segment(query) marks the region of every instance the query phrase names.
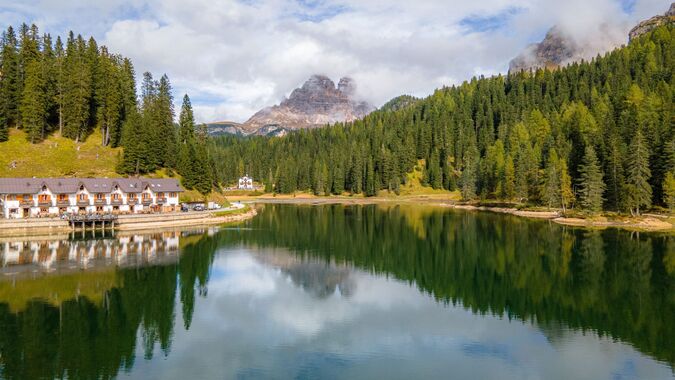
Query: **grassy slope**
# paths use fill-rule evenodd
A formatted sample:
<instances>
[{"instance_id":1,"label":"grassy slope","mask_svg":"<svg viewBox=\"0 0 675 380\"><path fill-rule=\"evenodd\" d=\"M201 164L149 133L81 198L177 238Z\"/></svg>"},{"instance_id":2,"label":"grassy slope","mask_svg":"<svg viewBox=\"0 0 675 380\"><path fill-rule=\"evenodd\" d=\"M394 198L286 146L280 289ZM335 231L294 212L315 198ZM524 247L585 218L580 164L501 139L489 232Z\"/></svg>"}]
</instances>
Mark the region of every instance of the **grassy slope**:
<instances>
[{"instance_id":1,"label":"grassy slope","mask_svg":"<svg viewBox=\"0 0 675 380\"><path fill-rule=\"evenodd\" d=\"M117 160L117 155L121 152L121 148L102 147L100 143L101 139L100 131L94 132L84 143L77 143L70 139L55 136L51 136L39 144L31 144L26 139L26 134L22 131L14 129L10 131L10 140L0 143L0 177L76 177L111 177L116 176L115 167ZM16 162L16 168L11 168L11 162Z\"/></svg>"},{"instance_id":2,"label":"grassy slope","mask_svg":"<svg viewBox=\"0 0 675 380\"><path fill-rule=\"evenodd\" d=\"M22 130L11 129L9 141L0 142L0 177L116 177L120 175L115 172L118 155L122 153L122 148L101 147L101 136L100 131L96 131L82 143L77 143L70 139L52 135L39 144L31 144L26 139L26 135ZM181 198L185 201L200 201L204 198L197 191L186 191ZM209 195L208 200L227 205L227 201L223 195L216 193ZM164 169L147 175L156 178L166 178L170 177ZM11 168L14 161L16 168Z\"/></svg>"}]
</instances>

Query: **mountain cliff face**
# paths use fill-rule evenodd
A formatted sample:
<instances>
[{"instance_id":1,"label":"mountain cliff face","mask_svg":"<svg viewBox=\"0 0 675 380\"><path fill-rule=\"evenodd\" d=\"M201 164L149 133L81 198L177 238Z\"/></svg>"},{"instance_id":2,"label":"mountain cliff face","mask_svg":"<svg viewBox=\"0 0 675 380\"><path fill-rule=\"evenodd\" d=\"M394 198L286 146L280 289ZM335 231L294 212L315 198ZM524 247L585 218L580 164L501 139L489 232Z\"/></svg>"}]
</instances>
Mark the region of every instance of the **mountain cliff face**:
<instances>
[{"instance_id":1,"label":"mountain cliff face","mask_svg":"<svg viewBox=\"0 0 675 380\"><path fill-rule=\"evenodd\" d=\"M362 118L375 109L369 103L355 99L356 85L351 78L341 78L337 86L328 76L314 75L302 85L303 86L294 90L287 99L283 100L279 105L265 108L259 111L243 124L235 125L231 123L213 123L209 125L212 134L217 133L221 134L225 133L247 135L262 135L279 136L284 135L289 131L305 128L312 128L340 122L347 122Z\"/></svg>"},{"instance_id":2,"label":"mountain cliff face","mask_svg":"<svg viewBox=\"0 0 675 380\"><path fill-rule=\"evenodd\" d=\"M526 49L510 62L509 71L514 72L531 69L546 68L552 69L560 67L572 62L591 58L602 52L618 47L626 40L617 40L602 32L606 25L600 25L596 36L585 36L586 40L574 38L557 26L552 27L541 42L530 45ZM629 38L632 39L650 31L661 25L675 21L675 3L672 3L668 11L663 15L653 17L648 20L641 22L629 32Z\"/></svg>"},{"instance_id":3,"label":"mountain cliff face","mask_svg":"<svg viewBox=\"0 0 675 380\"><path fill-rule=\"evenodd\" d=\"M652 30L659 26L669 23L675 22L675 3L671 3L669 10L663 15L655 16L647 20L641 22L636 26L629 32L629 36L630 40L638 37L643 34L647 33Z\"/></svg>"},{"instance_id":4,"label":"mountain cliff face","mask_svg":"<svg viewBox=\"0 0 675 380\"><path fill-rule=\"evenodd\" d=\"M530 45L520 54L510 62L509 71L514 72L525 70L543 68L556 68L567 62L582 58L580 55L580 50L576 43L560 29L554 26L547 33L542 42Z\"/></svg>"}]
</instances>

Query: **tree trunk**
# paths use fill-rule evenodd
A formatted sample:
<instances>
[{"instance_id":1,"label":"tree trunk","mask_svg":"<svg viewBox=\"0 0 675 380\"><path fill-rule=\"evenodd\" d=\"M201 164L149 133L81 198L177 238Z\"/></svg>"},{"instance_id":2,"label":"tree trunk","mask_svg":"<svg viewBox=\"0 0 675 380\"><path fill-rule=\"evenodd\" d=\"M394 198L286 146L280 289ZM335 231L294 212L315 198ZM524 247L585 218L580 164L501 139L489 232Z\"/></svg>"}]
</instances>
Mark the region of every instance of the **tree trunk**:
<instances>
[{"instance_id":1,"label":"tree trunk","mask_svg":"<svg viewBox=\"0 0 675 380\"><path fill-rule=\"evenodd\" d=\"M62 110L62 106L63 105L59 104L59 133L61 136L62 138L63 134L63 119ZM61 102L62 104L62 101Z\"/></svg>"}]
</instances>

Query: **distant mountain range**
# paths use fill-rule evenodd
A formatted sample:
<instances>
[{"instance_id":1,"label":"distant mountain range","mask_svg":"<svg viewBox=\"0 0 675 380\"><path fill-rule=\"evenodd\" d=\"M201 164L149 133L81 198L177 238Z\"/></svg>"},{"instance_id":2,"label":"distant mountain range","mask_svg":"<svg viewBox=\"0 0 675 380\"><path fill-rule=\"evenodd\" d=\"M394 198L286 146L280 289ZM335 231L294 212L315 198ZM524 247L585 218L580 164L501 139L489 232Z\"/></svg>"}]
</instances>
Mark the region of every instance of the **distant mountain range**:
<instances>
[{"instance_id":1,"label":"distant mountain range","mask_svg":"<svg viewBox=\"0 0 675 380\"><path fill-rule=\"evenodd\" d=\"M313 75L299 88L294 89L290 96L278 105L262 109L256 113L248 120L242 124L226 121L207 124L210 134L215 135L231 134L244 136L249 135L282 136L290 131L307 128L313 128L341 122L349 122L362 118L375 109L373 106L356 98L356 83L350 78L341 78L337 86L329 77L321 75Z\"/></svg>"},{"instance_id":2,"label":"distant mountain range","mask_svg":"<svg viewBox=\"0 0 675 380\"><path fill-rule=\"evenodd\" d=\"M592 58L599 53L596 46L588 41L577 41L558 26L553 26L542 41L529 46L509 63L509 71L514 72L531 69L544 68L554 69L579 60ZM641 22L630 31L629 38L633 39L652 30L658 26L675 21L675 3L672 3L669 9L666 13ZM613 44L608 37L601 44L611 48L619 47L621 43ZM604 26L600 26L601 31Z\"/></svg>"}]
</instances>

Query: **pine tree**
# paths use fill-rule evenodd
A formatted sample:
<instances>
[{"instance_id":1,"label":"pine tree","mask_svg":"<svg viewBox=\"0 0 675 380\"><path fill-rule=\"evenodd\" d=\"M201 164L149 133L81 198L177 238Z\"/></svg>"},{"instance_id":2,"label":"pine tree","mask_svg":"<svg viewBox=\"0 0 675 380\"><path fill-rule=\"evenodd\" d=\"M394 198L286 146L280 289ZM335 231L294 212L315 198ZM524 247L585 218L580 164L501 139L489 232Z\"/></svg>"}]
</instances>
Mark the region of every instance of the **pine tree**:
<instances>
[{"instance_id":1,"label":"pine tree","mask_svg":"<svg viewBox=\"0 0 675 380\"><path fill-rule=\"evenodd\" d=\"M46 104L45 79L43 75L43 70L41 62L37 60L33 60L28 65L26 71L24 85L23 97L20 108L23 127L27 134L27 138L32 144L41 141L45 138L47 113L46 110Z\"/></svg>"},{"instance_id":2,"label":"pine tree","mask_svg":"<svg viewBox=\"0 0 675 380\"><path fill-rule=\"evenodd\" d=\"M672 172L668 172L665 177L663 185L664 198L664 202L669 209L671 213L675 212L675 174Z\"/></svg>"},{"instance_id":3,"label":"pine tree","mask_svg":"<svg viewBox=\"0 0 675 380\"><path fill-rule=\"evenodd\" d=\"M369 159L366 164L365 187L365 195L370 197L377 195L376 182L373 160Z\"/></svg>"},{"instance_id":4,"label":"pine tree","mask_svg":"<svg viewBox=\"0 0 675 380\"><path fill-rule=\"evenodd\" d=\"M508 200L513 200L515 197L515 168L513 160L509 153L506 158L504 173L503 186L503 190L502 197Z\"/></svg>"},{"instance_id":5,"label":"pine tree","mask_svg":"<svg viewBox=\"0 0 675 380\"><path fill-rule=\"evenodd\" d=\"M561 181L562 177L560 171L560 164L558 156L555 150L550 150L546 168L546 174L544 190L544 199L548 207L558 207L561 202L561 188L562 190Z\"/></svg>"},{"instance_id":6,"label":"pine tree","mask_svg":"<svg viewBox=\"0 0 675 380\"><path fill-rule=\"evenodd\" d=\"M19 62L17 48L17 39L13 28L11 26L3 33L2 42L2 50L0 54L0 85L0 141L5 141L8 137L8 131L10 127L16 126L19 118L19 113L18 106L21 102L21 92L19 86Z\"/></svg>"},{"instance_id":7,"label":"pine tree","mask_svg":"<svg viewBox=\"0 0 675 380\"><path fill-rule=\"evenodd\" d=\"M110 56L106 48L104 46L101 50L101 55L97 69L98 73L98 87L96 91L96 100L98 116L96 117L102 133L102 145L105 146L111 145L116 146L119 142L119 136L122 120L123 122L123 102L122 89L120 85L120 72L119 63L115 56Z\"/></svg>"},{"instance_id":8,"label":"pine tree","mask_svg":"<svg viewBox=\"0 0 675 380\"><path fill-rule=\"evenodd\" d=\"M646 144L643 137L642 132L638 129L631 143L630 152L628 157L627 170L627 176L628 184L631 185L633 192L631 192L631 214L634 209L636 214L639 215L641 206L650 207L651 205L652 190L649 181L651 174L648 160L649 156Z\"/></svg>"},{"instance_id":9,"label":"pine tree","mask_svg":"<svg viewBox=\"0 0 675 380\"><path fill-rule=\"evenodd\" d=\"M560 160L560 189L561 203L564 214L567 210L574 202L574 194L572 188L572 180L569 174L567 164L565 160Z\"/></svg>"},{"instance_id":10,"label":"pine tree","mask_svg":"<svg viewBox=\"0 0 675 380\"><path fill-rule=\"evenodd\" d=\"M142 133L142 123L140 114L136 111L129 114L123 126L122 141L124 148L122 159L118 163L117 168L117 172L124 174L140 174L144 164L144 157L142 143L138 138Z\"/></svg>"},{"instance_id":11,"label":"pine tree","mask_svg":"<svg viewBox=\"0 0 675 380\"><path fill-rule=\"evenodd\" d=\"M183 102L179 119L179 132L180 142L183 144L187 143L189 140L194 139L194 125L195 127L194 117L192 112L192 108L189 96L186 94L183 98Z\"/></svg>"},{"instance_id":12,"label":"pine tree","mask_svg":"<svg viewBox=\"0 0 675 380\"><path fill-rule=\"evenodd\" d=\"M90 115L91 81L92 77L90 71L91 67L87 64L85 55L86 49L86 44L83 38L78 35L76 39L71 31L67 42L66 55L64 62L63 104L62 108L64 124L63 131L63 136L79 141L85 138L89 127Z\"/></svg>"},{"instance_id":13,"label":"pine tree","mask_svg":"<svg viewBox=\"0 0 675 380\"><path fill-rule=\"evenodd\" d=\"M163 155L162 160L163 165L169 167L176 167L176 161L177 145L176 147L177 135L174 124L175 110L174 112L172 89L168 76L165 74L160 79L158 86L157 103L157 121L159 125L158 129L160 137L158 141Z\"/></svg>"},{"instance_id":14,"label":"pine tree","mask_svg":"<svg viewBox=\"0 0 675 380\"><path fill-rule=\"evenodd\" d=\"M602 173L594 148L590 145L585 148L585 154L579 169L580 176L579 180L580 194L580 203L583 209L592 212L598 212L602 209L603 193L605 189L605 185L602 178Z\"/></svg>"},{"instance_id":15,"label":"pine tree","mask_svg":"<svg viewBox=\"0 0 675 380\"><path fill-rule=\"evenodd\" d=\"M461 190L462 198L466 200L472 199L476 197L476 185L477 177L478 157L478 153L475 147L471 146L464 155L463 164L463 168L461 178Z\"/></svg>"}]
</instances>

